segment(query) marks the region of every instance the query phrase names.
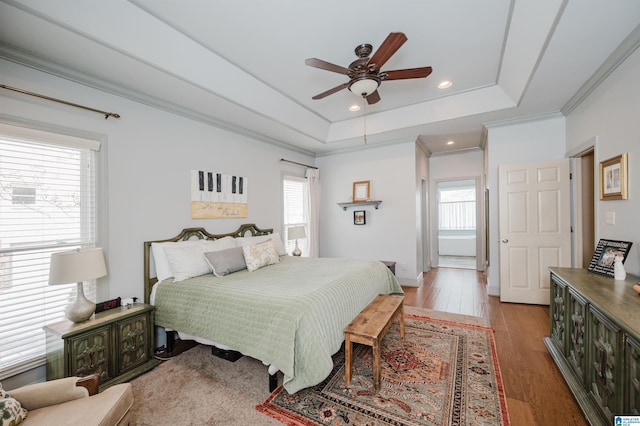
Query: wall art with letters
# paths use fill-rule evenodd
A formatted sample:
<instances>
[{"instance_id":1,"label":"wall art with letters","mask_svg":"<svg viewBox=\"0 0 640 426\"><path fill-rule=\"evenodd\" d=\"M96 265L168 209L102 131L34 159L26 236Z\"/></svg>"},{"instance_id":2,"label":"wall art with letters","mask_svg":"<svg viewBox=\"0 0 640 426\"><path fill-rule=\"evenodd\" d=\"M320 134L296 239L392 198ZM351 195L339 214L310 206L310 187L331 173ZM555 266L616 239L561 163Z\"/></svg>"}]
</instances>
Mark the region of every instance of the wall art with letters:
<instances>
[{"instance_id":1,"label":"wall art with letters","mask_svg":"<svg viewBox=\"0 0 640 426\"><path fill-rule=\"evenodd\" d=\"M191 170L191 218L246 218L248 213L247 192L247 178L242 176L228 175L215 172L198 170Z\"/></svg>"}]
</instances>

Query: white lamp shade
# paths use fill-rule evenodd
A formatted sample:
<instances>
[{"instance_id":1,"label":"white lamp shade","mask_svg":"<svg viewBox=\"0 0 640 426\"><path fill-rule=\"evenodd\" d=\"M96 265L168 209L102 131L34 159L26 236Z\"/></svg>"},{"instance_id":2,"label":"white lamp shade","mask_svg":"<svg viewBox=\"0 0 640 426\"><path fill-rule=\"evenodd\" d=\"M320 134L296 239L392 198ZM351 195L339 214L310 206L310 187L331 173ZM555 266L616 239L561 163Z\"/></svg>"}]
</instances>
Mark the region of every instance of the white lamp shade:
<instances>
[{"instance_id":1,"label":"white lamp shade","mask_svg":"<svg viewBox=\"0 0 640 426\"><path fill-rule=\"evenodd\" d=\"M369 78L364 78L354 82L349 86L349 90L353 93L359 96L367 96L375 91L379 87L379 82L373 79Z\"/></svg>"},{"instance_id":2,"label":"white lamp shade","mask_svg":"<svg viewBox=\"0 0 640 426\"><path fill-rule=\"evenodd\" d=\"M305 226L293 226L295 227L288 228L288 232L287 236L288 240L295 240L299 239L306 238Z\"/></svg>"},{"instance_id":3,"label":"white lamp shade","mask_svg":"<svg viewBox=\"0 0 640 426\"><path fill-rule=\"evenodd\" d=\"M102 277L106 275L106 267L102 248L88 248L54 253L51 255L49 277L49 285L77 283Z\"/></svg>"}]
</instances>

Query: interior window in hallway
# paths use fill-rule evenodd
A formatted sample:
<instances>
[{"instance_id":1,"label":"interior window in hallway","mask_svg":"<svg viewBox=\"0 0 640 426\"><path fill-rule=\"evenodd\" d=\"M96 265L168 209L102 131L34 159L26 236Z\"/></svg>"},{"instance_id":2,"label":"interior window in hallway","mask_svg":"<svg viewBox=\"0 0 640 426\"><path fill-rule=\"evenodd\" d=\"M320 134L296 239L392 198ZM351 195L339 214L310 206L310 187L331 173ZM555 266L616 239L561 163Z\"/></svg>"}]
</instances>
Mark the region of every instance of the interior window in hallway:
<instances>
[{"instance_id":1,"label":"interior window in hallway","mask_svg":"<svg viewBox=\"0 0 640 426\"><path fill-rule=\"evenodd\" d=\"M474 180L443 181L437 184L438 222L438 267L444 267L470 269L476 269L476 185Z\"/></svg>"}]
</instances>

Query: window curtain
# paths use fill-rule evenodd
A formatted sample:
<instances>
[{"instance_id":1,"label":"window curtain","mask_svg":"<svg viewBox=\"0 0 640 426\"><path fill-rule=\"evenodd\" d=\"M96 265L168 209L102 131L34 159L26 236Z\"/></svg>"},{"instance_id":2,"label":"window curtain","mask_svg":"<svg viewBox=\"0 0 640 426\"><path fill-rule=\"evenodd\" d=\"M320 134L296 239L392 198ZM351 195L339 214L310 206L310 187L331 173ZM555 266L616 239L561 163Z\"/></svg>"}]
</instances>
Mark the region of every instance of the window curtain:
<instances>
[{"instance_id":1,"label":"window curtain","mask_svg":"<svg viewBox=\"0 0 640 426\"><path fill-rule=\"evenodd\" d=\"M319 228L318 224L319 208L319 170L314 168L307 168L305 174L308 181L309 191L309 257L319 257Z\"/></svg>"}]
</instances>

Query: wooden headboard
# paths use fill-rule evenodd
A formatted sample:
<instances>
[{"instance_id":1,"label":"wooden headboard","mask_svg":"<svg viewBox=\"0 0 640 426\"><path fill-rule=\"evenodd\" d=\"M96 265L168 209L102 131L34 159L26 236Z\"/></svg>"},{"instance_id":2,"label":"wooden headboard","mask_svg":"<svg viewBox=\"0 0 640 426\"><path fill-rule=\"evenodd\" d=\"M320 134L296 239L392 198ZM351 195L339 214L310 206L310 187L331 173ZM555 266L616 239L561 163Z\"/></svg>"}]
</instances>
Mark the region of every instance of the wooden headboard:
<instances>
[{"instance_id":1,"label":"wooden headboard","mask_svg":"<svg viewBox=\"0 0 640 426\"><path fill-rule=\"evenodd\" d=\"M212 234L208 232L203 228L185 228L176 236L172 238L162 240L148 241L144 242L144 302L148 304L150 300L151 291L153 286L157 281L157 277L151 277L150 267L151 255L151 247L152 243L185 241L195 239L199 239L214 240L229 236L235 238L250 236L259 236L268 235L273 233L273 229L263 229L259 228L254 224L243 224L236 230L232 232L223 234Z\"/></svg>"}]
</instances>

